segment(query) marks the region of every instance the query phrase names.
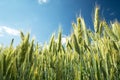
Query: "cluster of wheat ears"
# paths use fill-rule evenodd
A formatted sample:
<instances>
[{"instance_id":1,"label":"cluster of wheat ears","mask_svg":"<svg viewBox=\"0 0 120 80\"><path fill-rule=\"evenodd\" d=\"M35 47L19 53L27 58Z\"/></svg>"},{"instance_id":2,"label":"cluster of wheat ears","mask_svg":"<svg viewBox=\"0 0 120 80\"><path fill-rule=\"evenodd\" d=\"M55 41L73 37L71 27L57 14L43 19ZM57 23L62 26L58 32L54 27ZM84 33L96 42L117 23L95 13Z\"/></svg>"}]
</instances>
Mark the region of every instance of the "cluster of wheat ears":
<instances>
[{"instance_id":1,"label":"cluster of wheat ears","mask_svg":"<svg viewBox=\"0 0 120 80\"><path fill-rule=\"evenodd\" d=\"M83 18L82 17L78 17L77 19L77 23L73 23L72 25L73 27L73 31L67 40L66 44L62 45L61 41L62 35L61 30L58 34L58 41L56 41L55 35L52 35L49 44L45 45L42 47L38 44L34 43L34 40L29 40L29 34L25 35L21 32L21 43L15 47L13 47L13 39L9 47L1 47L0 50L0 80L120 80L120 23L116 21L112 22L108 24L105 20L100 20L99 13L99 7L96 7L95 9L94 22L94 31L87 29Z\"/></svg>"}]
</instances>

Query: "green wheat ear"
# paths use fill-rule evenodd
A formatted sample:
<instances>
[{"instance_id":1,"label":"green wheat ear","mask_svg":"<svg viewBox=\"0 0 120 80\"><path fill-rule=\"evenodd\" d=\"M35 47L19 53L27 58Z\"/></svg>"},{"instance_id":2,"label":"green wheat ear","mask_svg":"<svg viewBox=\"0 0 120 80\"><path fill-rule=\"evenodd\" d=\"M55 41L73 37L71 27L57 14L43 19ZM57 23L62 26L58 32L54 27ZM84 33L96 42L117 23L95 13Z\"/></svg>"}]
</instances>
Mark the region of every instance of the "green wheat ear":
<instances>
[{"instance_id":1,"label":"green wheat ear","mask_svg":"<svg viewBox=\"0 0 120 80\"><path fill-rule=\"evenodd\" d=\"M120 23L117 21L113 22L115 23L111 23L113 33L115 34L118 39L120 39Z\"/></svg>"},{"instance_id":2,"label":"green wheat ear","mask_svg":"<svg viewBox=\"0 0 120 80\"><path fill-rule=\"evenodd\" d=\"M105 31L107 34L111 39L116 41L117 40L119 39L117 37L110 28L106 21L103 21L103 24Z\"/></svg>"},{"instance_id":3,"label":"green wheat ear","mask_svg":"<svg viewBox=\"0 0 120 80\"><path fill-rule=\"evenodd\" d=\"M55 34L53 34L50 40L49 47L49 51L51 51L54 44L54 38Z\"/></svg>"},{"instance_id":4,"label":"green wheat ear","mask_svg":"<svg viewBox=\"0 0 120 80\"><path fill-rule=\"evenodd\" d=\"M83 31L83 33L84 37L83 37L85 41L86 44L89 45L88 34L86 27L85 22L83 18L81 18L81 23Z\"/></svg>"},{"instance_id":5,"label":"green wheat ear","mask_svg":"<svg viewBox=\"0 0 120 80\"><path fill-rule=\"evenodd\" d=\"M22 31L20 31L20 35L22 40L24 40L24 35Z\"/></svg>"},{"instance_id":6,"label":"green wheat ear","mask_svg":"<svg viewBox=\"0 0 120 80\"><path fill-rule=\"evenodd\" d=\"M58 52L59 52L62 46L61 41L62 34L61 29L58 34L58 45L57 43L58 48Z\"/></svg>"},{"instance_id":7,"label":"green wheat ear","mask_svg":"<svg viewBox=\"0 0 120 80\"><path fill-rule=\"evenodd\" d=\"M75 34L73 32L72 37L72 42L74 50L80 54L80 48Z\"/></svg>"},{"instance_id":8,"label":"green wheat ear","mask_svg":"<svg viewBox=\"0 0 120 80\"><path fill-rule=\"evenodd\" d=\"M98 32L99 28L99 19L100 21L99 16L99 8L98 5L95 9L94 22L94 29L96 33Z\"/></svg>"},{"instance_id":9,"label":"green wheat ear","mask_svg":"<svg viewBox=\"0 0 120 80\"><path fill-rule=\"evenodd\" d=\"M11 48L13 46L14 40L13 38L10 45Z\"/></svg>"}]
</instances>

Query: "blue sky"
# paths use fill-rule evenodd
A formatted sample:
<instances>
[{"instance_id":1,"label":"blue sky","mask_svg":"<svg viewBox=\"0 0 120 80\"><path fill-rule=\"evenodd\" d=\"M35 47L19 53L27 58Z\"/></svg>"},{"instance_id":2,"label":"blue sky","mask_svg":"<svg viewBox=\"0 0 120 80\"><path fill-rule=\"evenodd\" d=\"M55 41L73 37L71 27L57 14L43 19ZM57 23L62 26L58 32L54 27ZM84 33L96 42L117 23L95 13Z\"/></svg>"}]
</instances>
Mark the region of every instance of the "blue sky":
<instances>
[{"instance_id":1,"label":"blue sky","mask_svg":"<svg viewBox=\"0 0 120 80\"><path fill-rule=\"evenodd\" d=\"M31 36L35 38L37 42L44 43L45 41L49 41L50 37L51 37L52 33L57 33L60 26L62 28L63 36L64 37L68 36L70 33L72 28L71 23L76 21L76 17L80 14L84 17L87 27L93 30L92 19L93 14L94 10L95 3L96 3L100 6L101 10L100 16L101 16L107 20L107 21L117 19L118 19L119 22L120 20L119 0L0 0L0 44L8 45L13 37L15 40L15 44L18 44L20 41L19 32L21 29L24 33L29 32L30 32Z\"/></svg>"}]
</instances>

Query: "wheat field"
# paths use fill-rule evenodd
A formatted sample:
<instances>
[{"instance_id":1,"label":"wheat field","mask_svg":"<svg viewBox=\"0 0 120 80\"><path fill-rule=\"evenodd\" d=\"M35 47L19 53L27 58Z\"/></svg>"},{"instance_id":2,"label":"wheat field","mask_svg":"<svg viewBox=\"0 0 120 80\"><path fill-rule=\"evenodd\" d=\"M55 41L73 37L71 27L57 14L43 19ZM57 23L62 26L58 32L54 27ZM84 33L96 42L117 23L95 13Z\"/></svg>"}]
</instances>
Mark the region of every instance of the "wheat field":
<instances>
[{"instance_id":1,"label":"wheat field","mask_svg":"<svg viewBox=\"0 0 120 80\"><path fill-rule=\"evenodd\" d=\"M60 30L58 34L57 41L55 35L53 34L49 42L49 44L45 44L45 45L41 47L40 45L34 42L34 39L31 40L29 39L30 35L28 34L24 35L23 31L22 33L21 31L21 42L15 47L13 47L14 40L12 40L10 45L8 46L10 47L0 47L0 80L120 80L120 23L117 21L112 22L108 24L105 20L100 20L100 18L99 14L100 10L99 7L95 7L94 20L93 22L94 26L94 31L89 29L87 29L84 19L82 17L78 17L76 23L72 23L73 28L73 32L72 32L67 40L66 44L63 45L61 42L62 36L62 31Z\"/></svg>"}]
</instances>

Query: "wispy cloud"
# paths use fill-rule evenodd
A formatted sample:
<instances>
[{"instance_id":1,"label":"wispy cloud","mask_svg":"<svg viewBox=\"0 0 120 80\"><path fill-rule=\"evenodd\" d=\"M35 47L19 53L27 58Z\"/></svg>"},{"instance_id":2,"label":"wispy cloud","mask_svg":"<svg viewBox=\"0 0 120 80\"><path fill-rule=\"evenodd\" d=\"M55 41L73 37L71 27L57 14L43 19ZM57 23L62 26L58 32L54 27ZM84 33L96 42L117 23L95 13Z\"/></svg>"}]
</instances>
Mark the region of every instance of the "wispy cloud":
<instances>
[{"instance_id":1,"label":"wispy cloud","mask_svg":"<svg viewBox=\"0 0 120 80\"><path fill-rule=\"evenodd\" d=\"M113 12L109 14L111 15L109 16L114 16L116 14Z\"/></svg>"},{"instance_id":2,"label":"wispy cloud","mask_svg":"<svg viewBox=\"0 0 120 80\"><path fill-rule=\"evenodd\" d=\"M20 32L17 30L16 29L5 26L0 26L0 36L4 36L6 34L14 36L19 36Z\"/></svg>"},{"instance_id":3,"label":"wispy cloud","mask_svg":"<svg viewBox=\"0 0 120 80\"><path fill-rule=\"evenodd\" d=\"M110 11L110 8L108 8L107 11Z\"/></svg>"},{"instance_id":4,"label":"wispy cloud","mask_svg":"<svg viewBox=\"0 0 120 80\"><path fill-rule=\"evenodd\" d=\"M48 3L48 0L38 0L38 3L41 4Z\"/></svg>"}]
</instances>

